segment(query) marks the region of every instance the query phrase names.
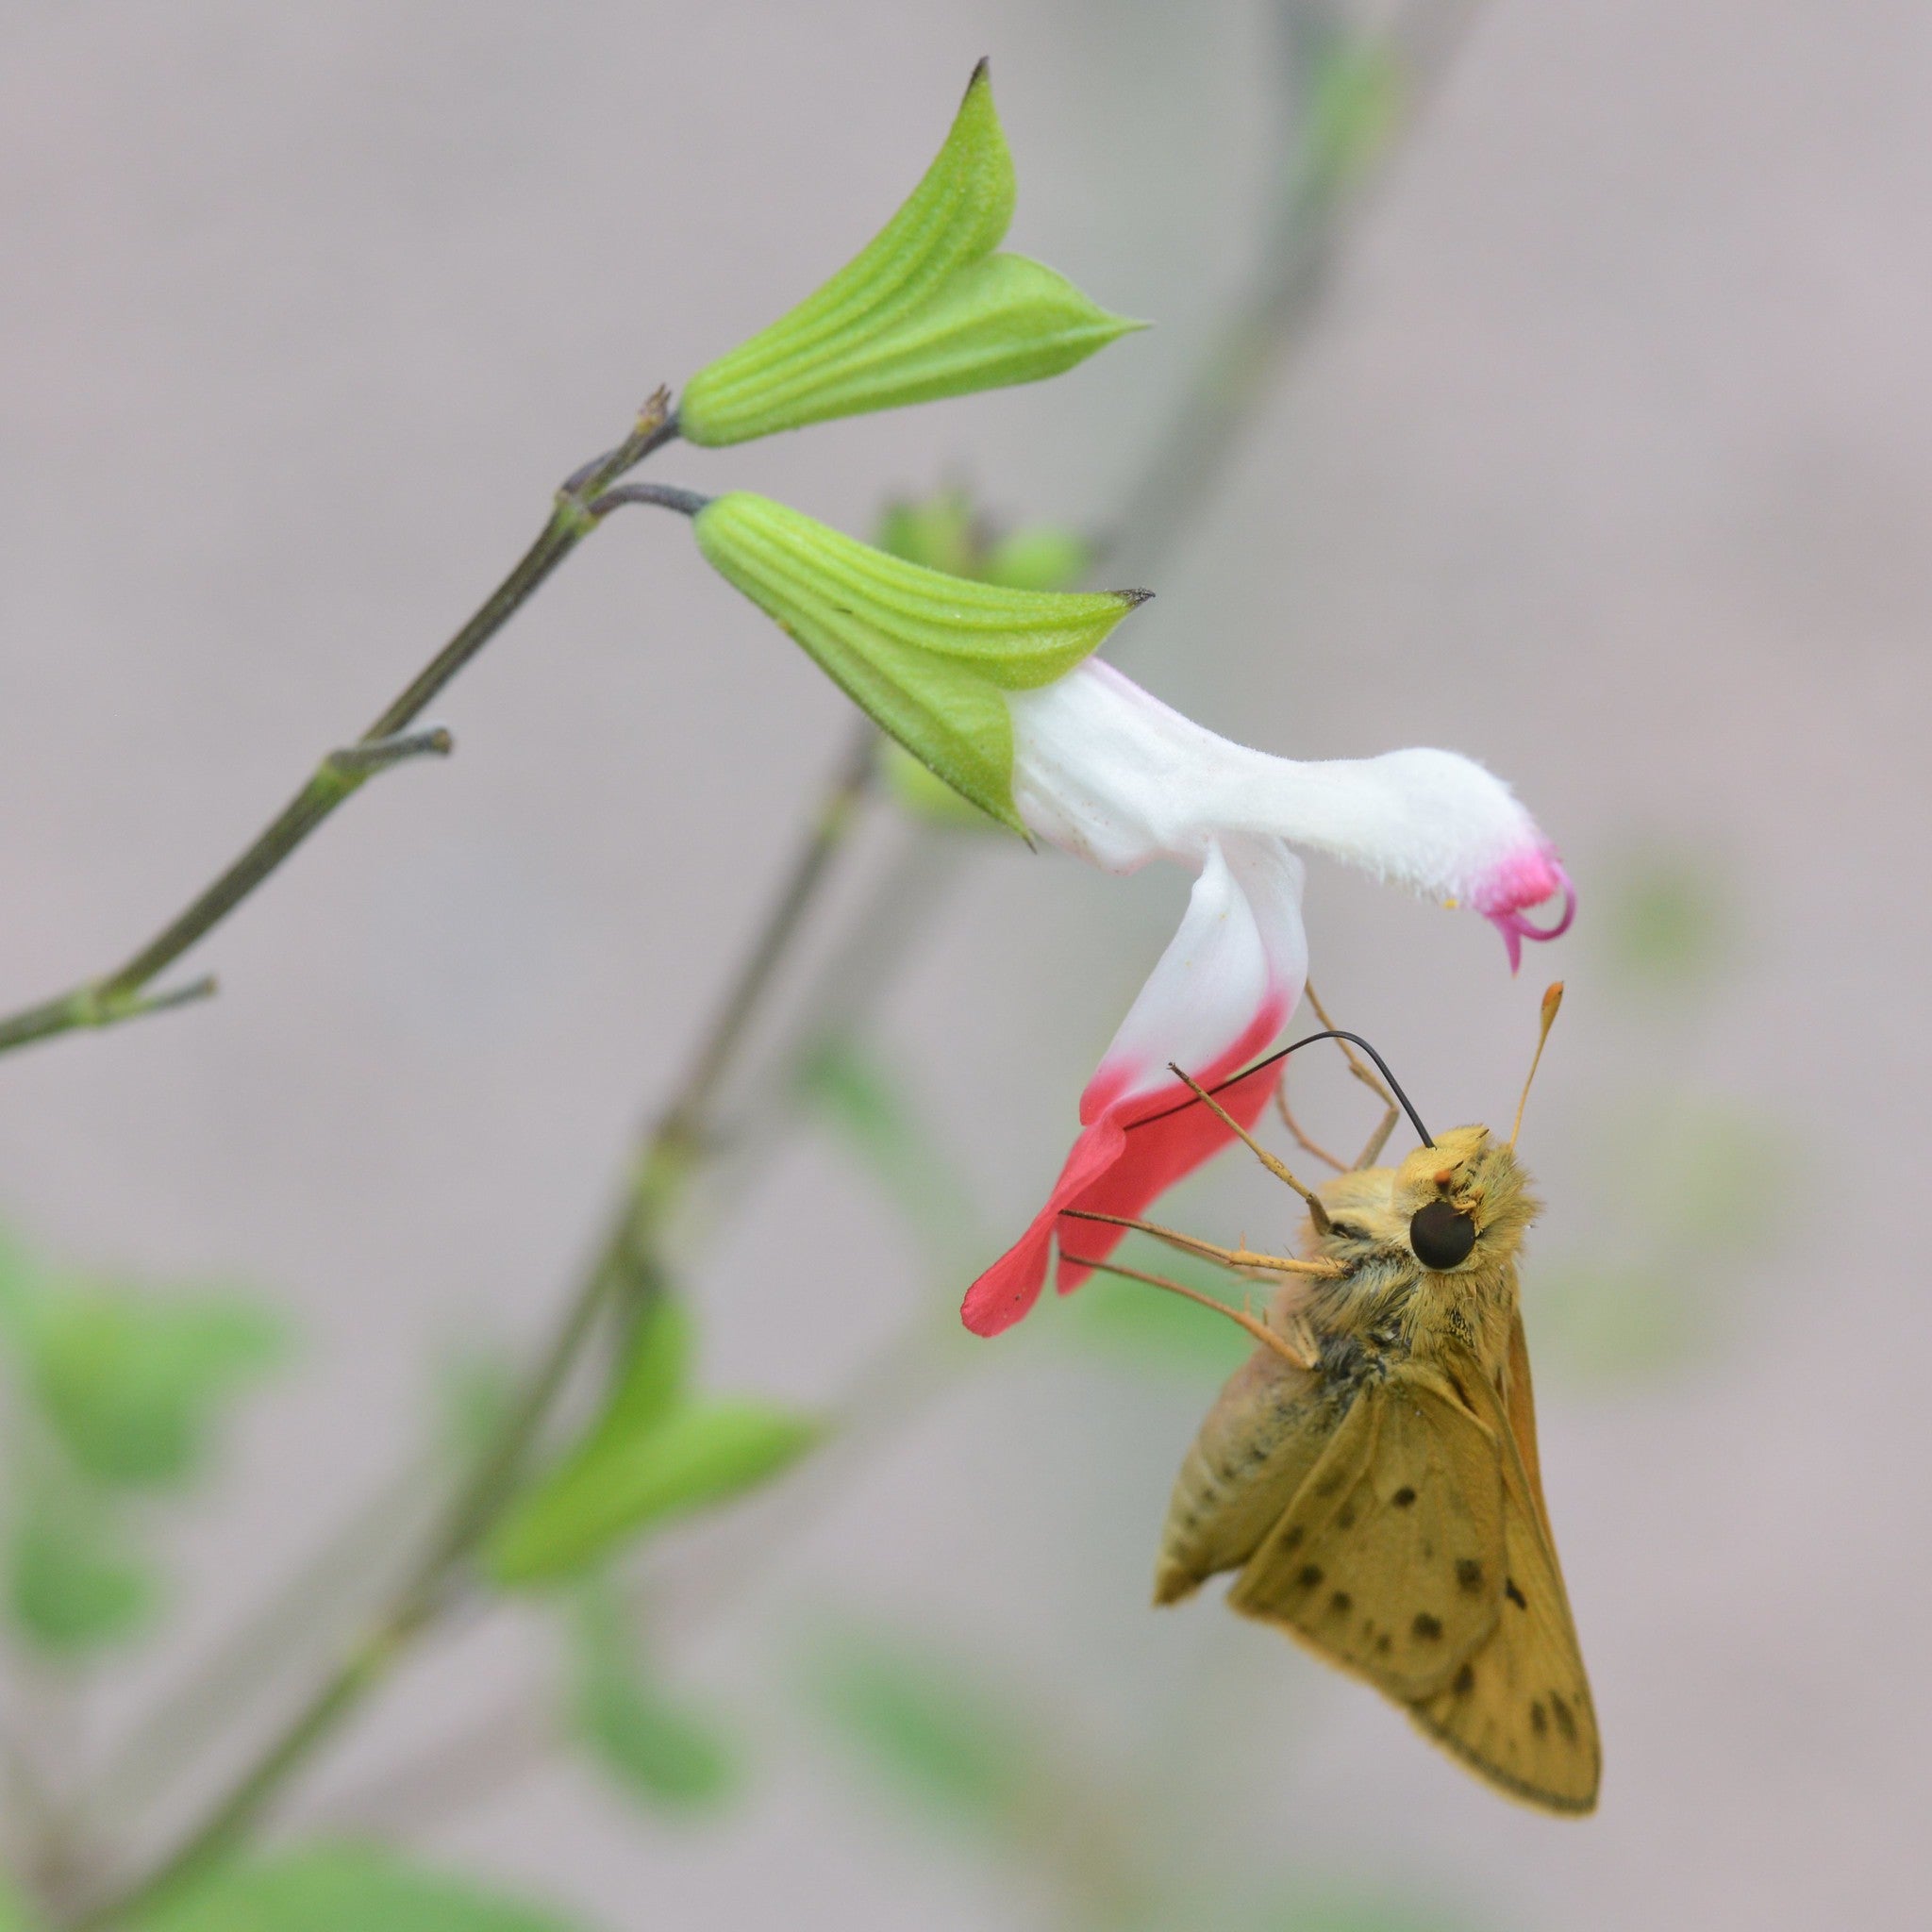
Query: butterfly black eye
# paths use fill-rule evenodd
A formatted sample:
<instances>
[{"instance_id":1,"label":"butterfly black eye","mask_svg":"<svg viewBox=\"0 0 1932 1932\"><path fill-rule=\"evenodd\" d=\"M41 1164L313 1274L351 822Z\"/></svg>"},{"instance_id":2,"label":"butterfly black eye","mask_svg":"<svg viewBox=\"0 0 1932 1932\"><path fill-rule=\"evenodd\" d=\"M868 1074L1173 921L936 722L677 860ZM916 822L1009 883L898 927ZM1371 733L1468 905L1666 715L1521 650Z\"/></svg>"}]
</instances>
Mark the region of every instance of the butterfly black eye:
<instances>
[{"instance_id":1,"label":"butterfly black eye","mask_svg":"<svg viewBox=\"0 0 1932 1932\"><path fill-rule=\"evenodd\" d=\"M1412 1250L1424 1267L1437 1272L1453 1269L1468 1257L1475 1242L1475 1228L1473 1217L1443 1201L1433 1201L1419 1208L1411 1218L1409 1236Z\"/></svg>"}]
</instances>

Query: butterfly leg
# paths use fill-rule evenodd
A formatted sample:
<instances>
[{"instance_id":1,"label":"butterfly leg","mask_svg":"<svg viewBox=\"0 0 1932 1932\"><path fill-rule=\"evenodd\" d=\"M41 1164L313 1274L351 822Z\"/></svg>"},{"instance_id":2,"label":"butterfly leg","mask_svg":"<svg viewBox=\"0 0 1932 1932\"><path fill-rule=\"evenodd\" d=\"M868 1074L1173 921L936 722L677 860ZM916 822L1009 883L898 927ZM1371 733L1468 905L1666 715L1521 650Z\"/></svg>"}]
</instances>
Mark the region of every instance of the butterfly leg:
<instances>
[{"instance_id":1,"label":"butterfly leg","mask_svg":"<svg viewBox=\"0 0 1932 1932\"><path fill-rule=\"evenodd\" d=\"M1176 1064L1170 1063L1170 1071L1238 1137L1273 1174L1303 1198L1308 1208L1310 1221L1318 1236L1325 1234L1330 1224L1330 1218L1324 1205L1314 1191L1302 1183L1283 1162L1255 1141L1251 1134L1223 1108L1217 1099Z\"/></svg>"},{"instance_id":2,"label":"butterfly leg","mask_svg":"<svg viewBox=\"0 0 1932 1932\"><path fill-rule=\"evenodd\" d=\"M1274 1104L1277 1114L1296 1142L1307 1152L1339 1173L1347 1171L1347 1164L1316 1141L1304 1131L1291 1110L1287 1096L1287 1073L1285 1069L1282 1082L1275 1090Z\"/></svg>"},{"instance_id":3,"label":"butterfly leg","mask_svg":"<svg viewBox=\"0 0 1932 1932\"><path fill-rule=\"evenodd\" d=\"M1357 1171L1373 1166L1378 1161L1400 1115L1399 1107L1381 1080L1346 1041L1337 1041L1353 1075L1370 1090L1384 1105L1385 1114L1350 1171ZM1305 990L1307 998L1324 1028L1334 1031L1334 1023L1324 1008L1312 985L1308 983ZM1312 1152L1321 1152L1304 1141Z\"/></svg>"},{"instance_id":4,"label":"butterfly leg","mask_svg":"<svg viewBox=\"0 0 1932 1932\"><path fill-rule=\"evenodd\" d=\"M1165 1290L1196 1303L1235 1322L1264 1346L1300 1370L1312 1371L1319 1365L1319 1357L1306 1330L1291 1339L1279 1334L1260 1320L1170 1278L1107 1261L1066 1256L1078 1265Z\"/></svg>"},{"instance_id":5,"label":"butterfly leg","mask_svg":"<svg viewBox=\"0 0 1932 1932\"><path fill-rule=\"evenodd\" d=\"M1243 1246L1229 1248L1144 1220L1090 1210L1065 1208L1060 1217L1105 1224L1144 1233L1185 1253L1214 1261L1234 1270L1310 1275L1322 1278L1335 1278L1346 1272L1340 1264L1324 1260L1312 1261L1250 1251Z\"/></svg>"}]
</instances>

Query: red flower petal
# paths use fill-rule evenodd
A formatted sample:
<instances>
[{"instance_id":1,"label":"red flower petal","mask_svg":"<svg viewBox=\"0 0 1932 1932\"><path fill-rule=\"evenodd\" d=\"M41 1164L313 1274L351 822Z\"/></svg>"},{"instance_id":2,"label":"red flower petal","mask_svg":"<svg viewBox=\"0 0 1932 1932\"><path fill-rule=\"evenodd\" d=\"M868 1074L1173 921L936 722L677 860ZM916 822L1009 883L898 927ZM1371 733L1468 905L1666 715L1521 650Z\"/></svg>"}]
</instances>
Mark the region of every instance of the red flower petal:
<instances>
[{"instance_id":1,"label":"red flower petal","mask_svg":"<svg viewBox=\"0 0 1932 1932\"><path fill-rule=\"evenodd\" d=\"M1063 1252L1058 1270L1058 1291L1068 1292L1091 1272L1065 1259L1066 1248L1095 1260L1109 1254L1126 1230L1089 1221L1058 1222L1068 1208L1134 1216L1234 1139L1226 1125L1177 1081L1112 1105L1081 1132L1073 1146L1048 1201L1018 1241L974 1283L962 1303L962 1322L974 1333L991 1337L1016 1324L1032 1308L1043 1286L1051 1243L1058 1230ZM1282 1001L1269 1000L1232 1047L1196 1077L1211 1089L1273 1041L1288 1017ZM1254 1126L1283 1072L1278 1061L1218 1091L1217 1100L1244 1128Z\"/></svg>"}]
</instances>

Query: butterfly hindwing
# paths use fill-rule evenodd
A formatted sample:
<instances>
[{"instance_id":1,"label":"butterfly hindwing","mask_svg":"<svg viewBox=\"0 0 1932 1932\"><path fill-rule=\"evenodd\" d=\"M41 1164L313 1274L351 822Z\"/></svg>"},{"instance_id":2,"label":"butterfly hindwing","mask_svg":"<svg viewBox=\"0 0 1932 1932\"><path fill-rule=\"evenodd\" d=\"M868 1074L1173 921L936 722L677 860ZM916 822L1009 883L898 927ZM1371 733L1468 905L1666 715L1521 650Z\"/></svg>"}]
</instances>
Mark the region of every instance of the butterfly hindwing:
<instances>
[{"instance_id":1,"label":"butterfly hindwing","mask_svg":"<svg viewBox=\"0 0 1932 1932\"><path fill-rule=\"evenodd\" d=\"M1330 1660L1364 1676L1399 1701L1409 1703L1441 1690L1497 1625L1502 1599L1505 1549L1500 1460L1493 1432L1427 1371L1403 1369L1360 1391L1324 1453L1229 1591L1229 1604L1247 1614L1282 1624Z\"/></svg>"}]
</instances>

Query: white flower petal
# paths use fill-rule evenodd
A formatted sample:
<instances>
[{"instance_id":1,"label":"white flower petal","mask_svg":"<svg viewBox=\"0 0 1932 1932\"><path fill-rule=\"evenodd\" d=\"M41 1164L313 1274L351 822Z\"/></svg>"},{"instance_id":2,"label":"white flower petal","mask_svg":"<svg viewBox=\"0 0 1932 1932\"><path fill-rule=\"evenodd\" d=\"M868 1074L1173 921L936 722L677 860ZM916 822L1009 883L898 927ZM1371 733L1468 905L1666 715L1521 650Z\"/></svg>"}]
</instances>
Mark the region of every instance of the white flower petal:
<instances>
[{"instance_id":1,"label":"white flower petal","mask_svg":"<svg viewBox=\"0 0 1932 1932\"><path fill-rule=\"evenodd\" d=\"M1325 853L1426 896L1467 903L1492 916L1541 902L1567 886L1550 845L1507 786L1476 763L1450 751L1413 748L1366 759L1297 762L1243 747L1196 724L1103 663L1091 659L1048 688L1011 696L1015 746L1015 800L1025 822L1041 837L1109 872L1125 873L1159 855L1196 863L1208 840L1229 832L1276 838Z\"/></svg>"},{"instance_id":2,"label":"white flower petal","mask_svg":"<svg viewBox=\"0 0 1932 1932\"><path fill-rule=\"evenodd\" d=\"M1277 840L1234 838L1210 841L1181 925L1140 992L1081 1099L1081 1120L1090 1123L1119 1101L1174 1085L1170 1061L1207 1081L1224 1077L1271 1044L1299 1000L1308 963L1301 906L1305 872L1301 861Z\"/></svg>"}]
</instances>

